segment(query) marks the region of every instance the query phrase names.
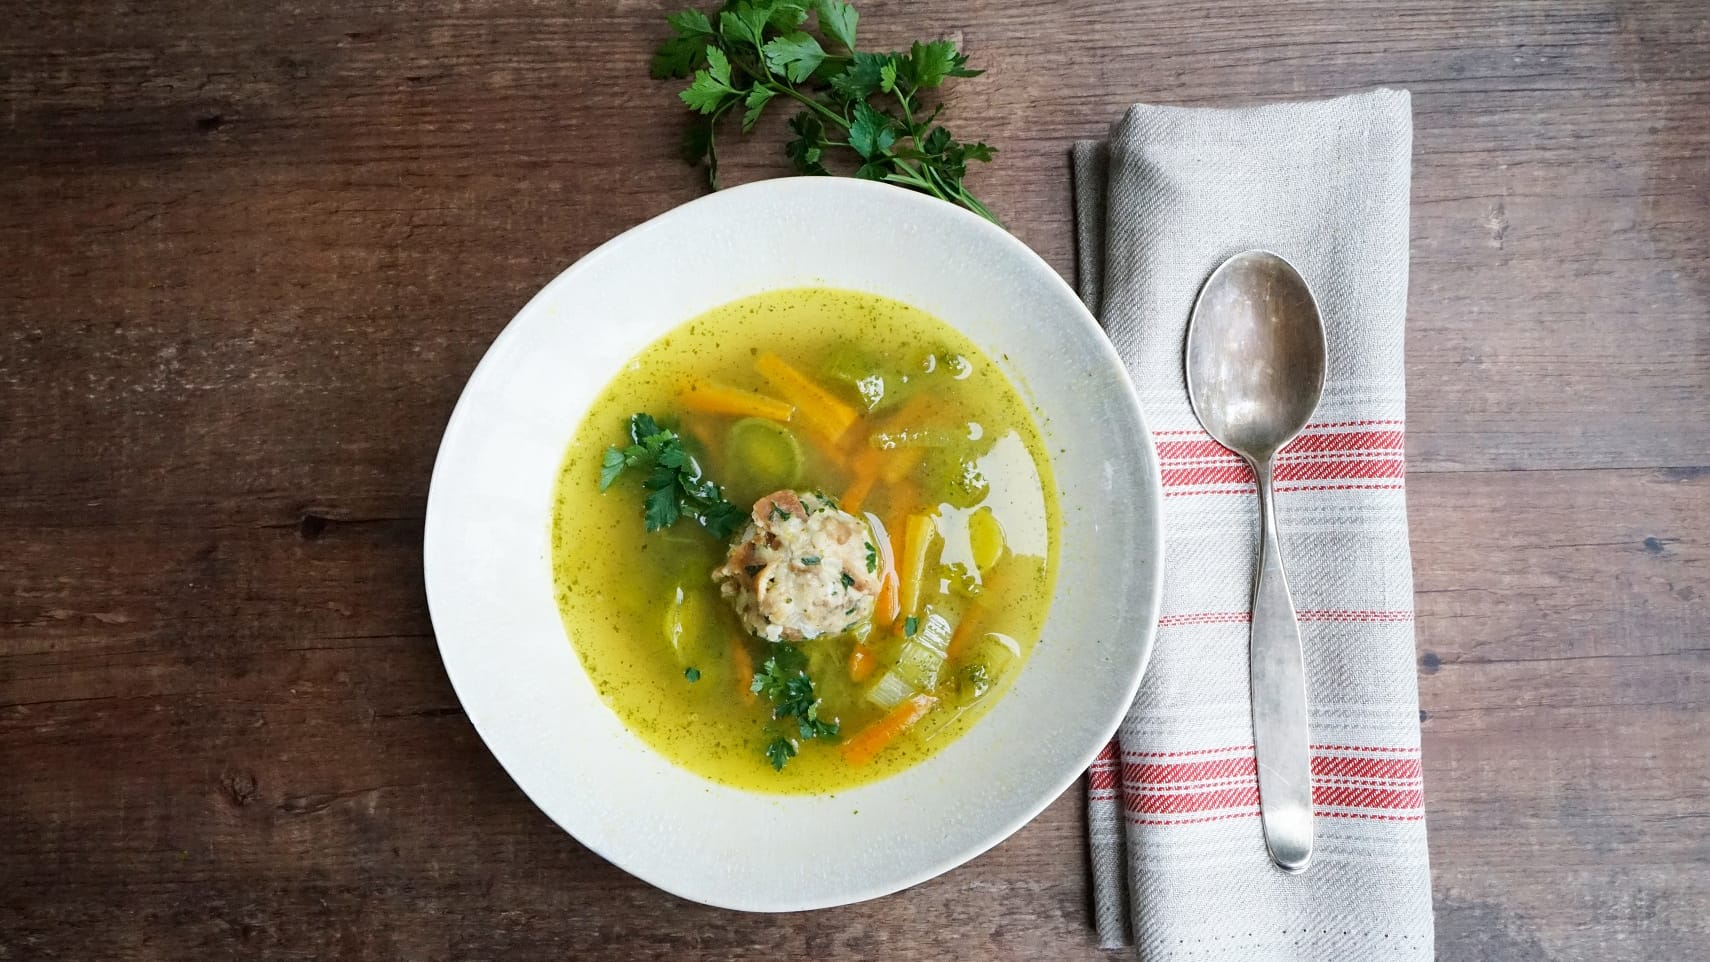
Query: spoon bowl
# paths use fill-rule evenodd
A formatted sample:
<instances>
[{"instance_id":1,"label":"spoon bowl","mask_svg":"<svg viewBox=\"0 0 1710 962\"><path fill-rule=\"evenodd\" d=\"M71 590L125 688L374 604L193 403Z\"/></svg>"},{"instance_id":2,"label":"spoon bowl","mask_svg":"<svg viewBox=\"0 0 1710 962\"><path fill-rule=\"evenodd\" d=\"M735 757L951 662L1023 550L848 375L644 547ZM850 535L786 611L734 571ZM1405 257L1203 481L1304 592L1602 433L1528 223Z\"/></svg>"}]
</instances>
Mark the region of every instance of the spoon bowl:
<instances>
[{"instance_id":1,"label":"spoon bowl","mask_svg":"<svg viewBox=\"0 0 1710 962\"><path fill-rule=\"evenodd\" d=\"M1304 279L1287 260L1268 251L1247 251L1226 259L1210 276L1196 301L1188 332L1186 380L1192 407L1201 424L1214 439L1244 457L1267 459L1304 427L1321 398L1326 368L1325 334L1316 303Z\"/></svg>"},{"instance_id":2,"label":"spoon bowl","mask_svg":"<svg viewBox=\"0 0 1710 962\"><path fill-rule=\"evenodd\" d=\"M1283 565L1274 507L1272 469L1274 455L1305 426L1321 398L1327 364L1325 331L1314 299L1303 277L1278 254L1249 250L1221 263L1204 285L1190 319L1186 348L1186 375L1191 407L1209 434L1252 466L1260 497L1260 544L1252 604L1250 639L1250 679L1254 740L1264 837L1273 862L1287 872L1305 871L1312 857L1313 835L1306 678L1298 622Z\"/></svg>"}]
</instances>

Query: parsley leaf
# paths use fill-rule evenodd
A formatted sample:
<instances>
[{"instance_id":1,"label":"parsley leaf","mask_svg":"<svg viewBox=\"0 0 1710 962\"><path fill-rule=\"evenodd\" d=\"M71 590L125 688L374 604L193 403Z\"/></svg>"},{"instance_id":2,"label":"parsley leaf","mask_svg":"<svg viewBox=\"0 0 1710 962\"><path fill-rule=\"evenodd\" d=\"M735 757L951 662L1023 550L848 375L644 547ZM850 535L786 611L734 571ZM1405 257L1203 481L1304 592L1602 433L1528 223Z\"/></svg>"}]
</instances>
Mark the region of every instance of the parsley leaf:
<instances>
[{"instance_id":1,"label":"parsley leaf","mask_svg":"<svg viewBox=\"0 0 1710 962\"><path fill-rule=\"evenodd\" d=\"M774 29L781 32L793 31L806 21L811 4L810 0L769 0L772 9L767 22ZM752 0L763 8L768 5L764 0Z\"/></svg>"},{"instance_id":2,"label":"parsley leaf","mask_svg":"<svg viewBox=\"0 0 1710 962\"><path fill-rule=\"evenodd\" d=\"M866 98L880 91L884 66L894 60L892 55L876 54L868 52L855 52L843 72L831 78L830 83L834 92L849 101Z\"/></svg>"},{"instance_id":3,"label":"parsley leaf","mask_svg":"<svg viewBox=\"0 0 1710 962\"><path fill-rule=\"evenodd\" d=\"M847 589L854 586L855 582L854 578L845 570L840 573L840 579L842 586ZM852 613L852 609L851 611L846 613Z\"/></svg>"},{"instance_id":4,"label":"parsley leaf","mask_svg":"<svg viewBox=\"0 0 1710 962\"><path fill-rule=\"evenodd\" d=\"M667 22L680 37L688 38L712 35L715 31L706 15L696 10L691 9L677 12L667 16Z\"/></svg>"},{"instance_id":5,"label":"parsley leaf","mask_svg":"<svg viewBox=\"0 0 1710 962\"><path fill-rule=\"evenodd\" d=\"M914 85L921 88L929 88L939 86L955 67L959 66L956 48L952 42L943 40L926 43L914 42L905 68L907 75Z\"/></svg>"},{"instance_id":6,"label":"parsley leaf","mask_svg":"<svg viewBox=\"0 0 1710 962\"><path fill-rule=\"evenodd\" d=\"M699 669L691 666L685 669L684 676L691 684L699 681L702 675Z\"/></svg>"},{"instance_id":7,"label":"parsley leaf","mask_svg":"<svg viewBox=\"0 0 1710 962\"><path fill-rule=\"evenodd\" d=\"M785 152L799 173L815 175L824 175L829 173L822 163L823 151L829 146L823 121L807 111L801 111L788 122L789 129L798 136L785 144Z\"/></svg>"},{"instance_id":8,"label":"parsley leaf","mask_svg":"<svg viewBox=\"0 0 1710 962\"><path fill-rule=\"evenodd\" d=\"M613 447L607 449L603 457L599 485L599 489L602 493L609 488L627 465L624 452Z\"/></svg>"},{"instance_id":9,"label":"parsley leaf","mask_svg":"<svg viewBox=\"0 0 1710 962\"><path fill-rule=\"evenodd\" d=\"M629 434L633 444L642 444L646 438L658 437L664 433L662 429L651 415L642 412L632 416L629 428Z\"/></svg>"},{"instance_id":10,"label":"parsley leaf","mask_svg":"<svg viewBox=\"0 0 1710 962\"><path fill-rule=\"evenodd\" d=\"M787 737L779 736L770 741L764 748L764 753L776 771L781 771L788 760L797 754L797 748L794 742Z\"/></svg>"},{"instance_id":11,"label":"parsley leaf","mask_svg":"<svg viewBox=\"0 0 1710 962\"><path fill-rule=\"evenodd\" d=\"M866 550L866 565L869 573L877 573L877 550L875 546L872 542L864 542L864 546Z\"/></svg>"},{"instance_id":12,"label":"parsley leaf","mask_svg":"<svg viewBox=\"0 0 1710 962\"><path fill-rule=\"evenodd\" d=\"M859 17L852 4L835 0L817 0L815 7L821 32L849 50L854 50L856 43L856 29Z\"/></svg>"},{"instance_id":13,"label":"parsley leaf","mask_svg":"<svg viewBox=\"0 0 1710 962\"><path fill-rule=\"evenodd\" d=\"M826 53L815 38L804 32L796 32L767 41L762 49L768 67L775 72L784 73L791 82L799 84L807 80L826 58Z\"/></svg>"},{"instance_id":14,"label":"parsley leaf","mask_svg":"<svg viewBox=\"0 0 1710 962\"><path fill-rule=\"evenodd\" d=\"M995 222L996 218L964 185L969 162L990 162L996 151L984 142L962 143L935 122L943 103L927 103L925 99L950 78L979 76L952 40L915 41L906 51L879 52L856 49L859 16L852 4L843 0L726 0L715 19L691 8L666 18L674 34L660 45L650 69L654 77L690 79L678 96L697 116L683 146L690 163L704 165L712 188L718 189L717 127L726 113L740 106L741 130L754 130L767 104L783 94L803 108L790 121L784 152L797 173L828 174L827 158L848 151L859 161L847 167L855 176L904 186L956 203Z\"/></svg>"},{"instance_id":15,"label":"parsley leaf","mask_svg":"<svg viewBox=\"0 0 1710 962\"><path fill-rule=\"evenodd\" d=\"M709 182L714 189L718 189L717 158L715 139L716 118L698 118L685 130L680 149L681 156L689 165L705 161L708 171Z\"/></svg>"},{"instance_id":16,"label":"parsley leaf","mask_svg":"<svg viewBox=\"0 0 1710 962\"><path fill-rule=\"evenodd\" d=\"M703 114L713 114L742 95L732 84L730 62L722 49L715 45L706 45L705 52L707 65L705 69L694 71L692 84L679 95L685 104Z\"/></svg>"},{"instance_id":17,"label":"parsley leaf","mask_svg":"<svg viewBox=\"0 0 1710 962\"><path fill-rule=\"evenodd\" d=\"M849 145L864 158L872 159L888 154L896 139L896 132L892 126L892 119L889 115L874 109L865 100L855 103L855 118L849 130Z\"/></svg>"},{"instance_id":18,"label":"parsley leaf","mask_svg":"<svg viewBox=\"0 0 1710 962\"><path fill-rule=\"evenodd\" d=\"M644 501L644 518L647 530L651 532L671 527L681 518L681 512L676 491L671 487L660 487L649 492Z\"/></svg>"},{"instance_id":19,"label":"parsley leaf","mask_svg":"<svg viewBox=\"0 0 1710 962\"><path fill-rule=\"evenodd\" d=\"M664 42L657 52L650 66L650 74L657 79L690 77L694 70L705 65L706 40L715 33L706 15L694 10L685 10L668 16L667 21L677 35Z\"/></svg>"},{"instance_id":20,"label":"parsley leaf","mask_svg":"<svg viewBox=\"0 0 1710 962\"><path fill-rule=\"evenodd\" d=\"M675 37L664 42L656 52L650 64L650 75L657 79L690 77L696 68L704 64L705 43L697 38Z\"/></svg>"},{"instance_id":21,"label":"parsley leaf","mask_svg":"<svg viewBox=\"0 0 1710 962\"><path fill-rule=\"evenodd\" d=\"M648 532L669 528L686 516L694 520L715 538L726 539L742 524L743 512L723 498L720 487L703 476L700 466L675 432L661 427L651 415L639 413L631 417L629 432L632 443L622 448L611 447L603 454L599 490L606 491L629 468L646 472L641 485L644 491L643 516Z\"/></svg>"},{"instance_id":22,"label":"parsley leaf","mask_svg":"<svg viewBox=\"0 0 1710 962\"><path fill-rule=\"evenodd\" d=\"M918 632L920 619L916 616L908 616L905 620L904 636L911 639Z\"/></svg>"},{"instance_id":23,"label":"parsley leaf","mask_svg":"<svg viewBox=\"0 0 1710 962\"><path fill-rule=\"evenodd\" d=\"M713 485L716 500L710 500L701 510L699 521L714 537L725 539L735 532L744 522L746 515L740 508L716 495L717 488Z\"/></svg>"},{"instance_id":24,"label":"parsley leaf","mask_svg":"<svg viewBox=\"0 0 1710 962\"><path fill-rule=\"evenodd\" d=\"M817 556L804 556L799 559L801 564L805 566L816 566L821 564L821 557Z\"/></svg>"},{"instance_id":25,"label":"parsley leaf","mask_svg":"<svg viewBox=\"0 0 1710 962\"><path fill-rule=\"evenodd\" d=\"M746 132L752 129L759 118L764 108L774 95L774 91L766 87L755 87L750 89L744 100L746 109L742 119L742 130Z\"/></svg>"}]
</instances>

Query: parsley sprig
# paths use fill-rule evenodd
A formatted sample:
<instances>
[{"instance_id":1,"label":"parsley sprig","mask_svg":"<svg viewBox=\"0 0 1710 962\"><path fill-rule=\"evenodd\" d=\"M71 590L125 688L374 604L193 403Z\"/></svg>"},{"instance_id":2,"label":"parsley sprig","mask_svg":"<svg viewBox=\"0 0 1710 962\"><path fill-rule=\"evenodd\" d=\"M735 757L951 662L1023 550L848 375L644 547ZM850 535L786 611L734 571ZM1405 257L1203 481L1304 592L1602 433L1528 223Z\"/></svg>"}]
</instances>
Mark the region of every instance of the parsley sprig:
<instances>
[{"instance_id":1,"label":"parsley sprig","mask_svg":"<svg viewBox=\"0 0 1710 962\"><path fill-rule=\"evenodd\" d=\"M714 18L691 8L666 18L675 35L661 44L650 69L655 78L693 78L679 98L698 115L684 142L684 156L692 164L705 164L712 187L718 188L717 128L725 115L741 107L741 130L750 131L773 99L791 100L800 108L787 123L793 136L784 151L800 174L828 174L826 161L834 150L847 150L855 154L857 177L903 185L961 205L995 222L997 218L962 184L970 161L989 162L997 151L983 142L959 142L936 120L943 104L927 107L927 95L951 77L977 77L982 71L967 67L967 57L948 39L914 43L907 52L875 53L856 49L858 14L852 5L841 0L728 0ZM805 29L810 10L815 17L819 37Z\"/></svg>"},{"instance_id":2,"label":"parsley sprig","mask_svg":"<svg viewBox=\"0 0 1710 962\"><path fill-rule=\"evenodd\" d=\"M661 427L651 415L639 413L632 416L629 426L630 444L624 447L611 447L604 453L600 478L600 491L605 492L627 469L636 468L647 472L642 484L647 493L644 502L644 519L648 532L669 528L684 516L690 517L716 538L727 539L742 524L744 513L724 499L720 487L704 477L700 466L674 431Z\"/></svg>"},{"instance_id":3,"label":"parsley sprig","mask_svg":"<svg viewBox=\"0 0 1710 962\"><path fill-rule=\"evenodd\" d=\"M772 703L774 720L794 720L801 740L834 739L839 731L839 722L822 720L819 715L820 701L811 678L807 673L807 657L793 644L777 643L772 646L771 653L753 677L752 690L763 695ZM780 770L797 752L796 741L787 734L774 737L763 750L775 769Z\"/></svg>"}]
</instances>

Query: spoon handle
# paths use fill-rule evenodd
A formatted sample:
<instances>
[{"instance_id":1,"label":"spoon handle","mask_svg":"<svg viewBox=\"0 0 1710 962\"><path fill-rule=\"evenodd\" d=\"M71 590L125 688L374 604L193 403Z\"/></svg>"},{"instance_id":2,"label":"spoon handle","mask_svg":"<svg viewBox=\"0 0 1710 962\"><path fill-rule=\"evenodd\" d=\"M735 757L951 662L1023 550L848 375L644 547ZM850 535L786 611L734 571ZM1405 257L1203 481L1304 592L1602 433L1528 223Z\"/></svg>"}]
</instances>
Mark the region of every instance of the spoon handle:
<instances>
[{"instance_id":1,"label":"spoon handle","mask_svg":"<svg viewBox=\"0 0 1710 962\"><path fill-rule=\"evenodd\" d=\"M1286 872L1304 872L1312 855L1313 833L1306 684L1302 648L1296 612L1284 570L1274 510L1271 459L1253 463L1261 498L1259 564L1253 599L1250 641L1250 675L1253 724L1264 837L1272 860Z\"/></svg>"}]
</instances>

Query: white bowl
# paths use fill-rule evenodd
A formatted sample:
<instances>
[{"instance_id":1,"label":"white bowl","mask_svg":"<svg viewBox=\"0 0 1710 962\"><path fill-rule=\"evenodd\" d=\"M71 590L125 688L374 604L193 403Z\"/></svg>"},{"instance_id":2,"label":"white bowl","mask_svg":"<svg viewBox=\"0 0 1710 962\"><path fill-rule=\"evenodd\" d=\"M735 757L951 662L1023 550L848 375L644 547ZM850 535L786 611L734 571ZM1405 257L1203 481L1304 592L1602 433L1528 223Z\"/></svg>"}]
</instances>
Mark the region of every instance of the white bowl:
<instances>
[{"instance_id":1,"label":"white bowl","mask_svg":"<svg viewBox=\"0 0 1710 962\"><path fill-rule=\"evenodd\" d=\"M499 762L544 812L587 847L640 878L689 900L742 910L779 911L835 906L888 894L953 868L1009 836L1073 783L1111 736L1132 700L1152 646L1161 581L1160 480L1154 451L1124 367L1075 293L1045 262L1011 235L962 209L900 188L846 178L794 178L762 182L711 194L646 222L588 254L541 290L497 337L463 392L442 440L427 506L424 557L426 589L442 657L466 713ZM891 778L826 797L757 794L719 785L672 765L629 732L600 699L567 639L555 602L549 558L549 522L555 478L570 437L595 397L639 349L681 323L724 302L767 290L806 284L865 290L917 305L963 331L1006 371L1032 403L1052 458L1063 510L1057 588L1043 637L1012 689L968 734L922 764Z\"/></svg>"}]
</instances>

